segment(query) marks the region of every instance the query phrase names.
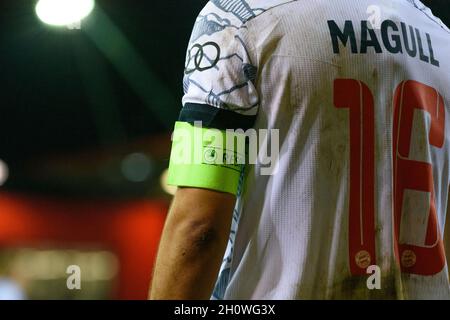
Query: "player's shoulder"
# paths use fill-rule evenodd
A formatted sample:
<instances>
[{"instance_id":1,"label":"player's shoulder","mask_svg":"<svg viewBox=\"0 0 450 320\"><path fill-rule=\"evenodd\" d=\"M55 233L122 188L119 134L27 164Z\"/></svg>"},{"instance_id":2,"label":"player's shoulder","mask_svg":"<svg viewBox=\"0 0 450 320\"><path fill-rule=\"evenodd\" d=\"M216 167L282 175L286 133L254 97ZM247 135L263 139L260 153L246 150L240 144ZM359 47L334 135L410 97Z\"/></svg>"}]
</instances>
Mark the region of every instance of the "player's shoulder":
<instances>
[{"instance_id":1,"label":"player's shoulder","mask_svg":"<svg viewBox=\"0 0 450 320\"><path fill-rule=\"evenodd\" d=\"M450 33L450 29L448 27L441 19L434 15L434 14L430 8L424 4L419 0L405 0L408 2L418 10L422 12L424 14L425 18L432 21L438 26L445 31L449 33Z\"/></svg>"},{"instance_id":2,"label":"player's shoulder","mask_svg":"<svg viewBox=\"0 0 450 320\"><path fill-rule=\"evenodd\" d=\"M250 20L254 19L267 12L277 7L301 0L209 0L198 16L195 24L191 39L191 43L202 37L206 36L210 37L214 35L225 35L233 30L242 30Z\"/></svg>"},{"instance_id":3,"label":"player's shoulder","mask_svg":"<svg viewBox=\"0 0 450 320\"><path fill-rule=\"evenodd\" d=\"M274 8L294 2L298 1L300 0L210 0L203 9L199 15L199 19L204 18L218 18L222 19L222 22L227 22L232 23L237 26L242 26L250 20L255 18L264 13Z\"/></svg>"}]
</instances>

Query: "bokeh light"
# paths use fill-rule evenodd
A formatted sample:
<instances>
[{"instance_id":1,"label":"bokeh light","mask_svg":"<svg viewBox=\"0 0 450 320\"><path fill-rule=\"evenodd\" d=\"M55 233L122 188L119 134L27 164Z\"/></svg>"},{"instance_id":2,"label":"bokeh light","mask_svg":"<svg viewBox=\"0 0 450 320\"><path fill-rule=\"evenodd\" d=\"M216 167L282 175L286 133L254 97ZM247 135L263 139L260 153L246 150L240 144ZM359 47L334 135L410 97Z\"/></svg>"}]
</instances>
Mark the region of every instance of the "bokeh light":
<instances>
[{"instance_id":1,"label":"bokeh light","mask_svg":"<svg viewBox=\"0 0 450 320\"><path fill-rule=\"evenodd\" d=\"M122 173L126 179L132 182L143 182L147 180L151 175L153 171L153 164L151 159L146 155L142 153L134 153L127 156L122 162Z\"/></svg>"},{"instance_id":2,"label":"bokeh light","mask_svg":"<svg viewBox=\"0 0 450 320\"><path fill-rule=\"evenodd\" d=\"M172 186L168 184L168 176L169 172L167 168L162 174L160 179L161 187L164 191L170 195L175 195L176 192L178 188L176 186Z\"/></svg>"},{"instance_id":3,"label":"bokeh light","mask_svg":"<svg viewBox=\"0 0 450 320\"><path fill-rule=\"evenodd\" d=\"M7 180L9 176L9 170L8 166L4 161L0 159L0 186L4 185Z\"/></svg>"}]
</instances>

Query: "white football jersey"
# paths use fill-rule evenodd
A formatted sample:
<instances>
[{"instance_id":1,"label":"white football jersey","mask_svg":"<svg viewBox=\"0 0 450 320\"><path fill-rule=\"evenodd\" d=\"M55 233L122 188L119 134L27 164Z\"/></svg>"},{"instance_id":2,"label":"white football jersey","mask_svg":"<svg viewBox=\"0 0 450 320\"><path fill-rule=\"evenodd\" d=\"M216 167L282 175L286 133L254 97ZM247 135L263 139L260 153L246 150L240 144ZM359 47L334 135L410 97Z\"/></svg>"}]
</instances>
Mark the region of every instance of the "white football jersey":
<instances>
[{"instance_id":1,"label":"white football jersey","mask_svg":"<svg viewBox=\"0 0 450 320\"><path fill-rule=\"evenodd\" d=\"M212 299L346 299L388 298L397 299L450 299L450 289L443 241L449 186L450 152L450 30L418 0L211 0L200 14L195 25L188 51L184 83L185 93L180 119L184 121L204 121L205 126L221 128L249 128L279 130L280 152L277 171L272 175L261 175L262 163L248 166L243 178L234 215L229 243Z\"/></svg>"}]
</instances>

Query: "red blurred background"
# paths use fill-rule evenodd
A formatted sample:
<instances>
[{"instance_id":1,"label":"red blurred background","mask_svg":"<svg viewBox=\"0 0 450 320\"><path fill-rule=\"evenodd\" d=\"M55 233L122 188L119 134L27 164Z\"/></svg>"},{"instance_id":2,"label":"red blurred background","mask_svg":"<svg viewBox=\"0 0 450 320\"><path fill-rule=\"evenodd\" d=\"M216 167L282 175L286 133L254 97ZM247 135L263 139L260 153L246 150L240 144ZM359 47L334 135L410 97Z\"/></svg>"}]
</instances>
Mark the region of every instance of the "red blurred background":
<instances>
[{"instance_id":1,"label":"red blurred background","mask_svg":"<svg viewBox=\"0 0 450 320\"><path fill-rule=\"evenodd\" d=\"M163 201L150 200L128 201L66 201L47 198L40 198L4 193L0 197L1 218L0 223L0 248L38 248L48 246L66 249L93 248L99 248L107 250L117 255L119 262L119 271L114 290L110 293L112 299L146 299L149 287L151 271L167 209L167 203Z\"/></svg>"}]
</instances>

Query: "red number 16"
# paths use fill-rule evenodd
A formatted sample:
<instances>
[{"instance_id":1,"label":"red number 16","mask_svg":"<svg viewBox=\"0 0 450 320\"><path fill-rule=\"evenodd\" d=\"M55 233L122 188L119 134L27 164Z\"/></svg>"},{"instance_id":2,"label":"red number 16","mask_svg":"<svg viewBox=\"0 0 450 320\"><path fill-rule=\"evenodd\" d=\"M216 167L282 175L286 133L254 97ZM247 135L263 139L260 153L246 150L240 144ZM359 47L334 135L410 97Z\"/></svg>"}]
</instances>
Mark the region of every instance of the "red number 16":
<instances>
[{"instance_id":1,"label":"red number 16","mask_svg":"<svg viewBox=\"0 0 450 320\"><path fill-rule=\"evenodd\" d=\"M428 112L431 118L431 125L429 135L429 144L437 148L442 148L444 143L445 113L444 100L437 90L424 84L413 81L404 81L395 90L394 105L393 152L394 227L395 253L402 272L421 275L433 275L439 273L445 266L445 252L437 217L432 164L410 159L412 140L414 111L418 109ZM350 270L353 275L365 275L367 267L376 263L374 195L375 118L373 94L363 82L351 79L336 79L334 85L334 103L337 108L350 108L350 197L349 220L349 248ZM430 201L425 242L422 246L399 242L405 190L425 192L430 194Z\"/></svg>"}]
</instances>

